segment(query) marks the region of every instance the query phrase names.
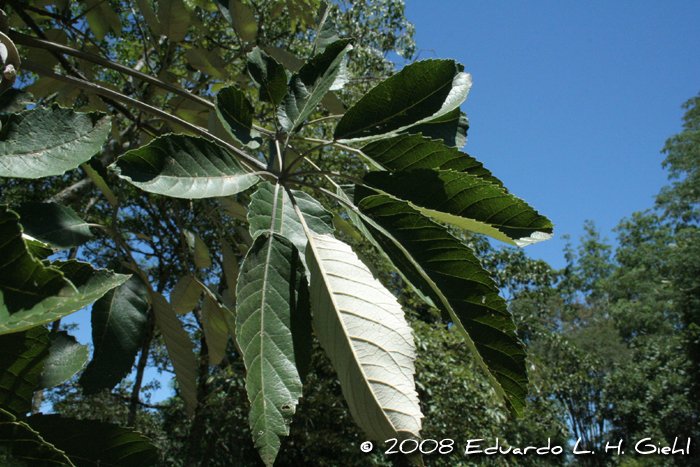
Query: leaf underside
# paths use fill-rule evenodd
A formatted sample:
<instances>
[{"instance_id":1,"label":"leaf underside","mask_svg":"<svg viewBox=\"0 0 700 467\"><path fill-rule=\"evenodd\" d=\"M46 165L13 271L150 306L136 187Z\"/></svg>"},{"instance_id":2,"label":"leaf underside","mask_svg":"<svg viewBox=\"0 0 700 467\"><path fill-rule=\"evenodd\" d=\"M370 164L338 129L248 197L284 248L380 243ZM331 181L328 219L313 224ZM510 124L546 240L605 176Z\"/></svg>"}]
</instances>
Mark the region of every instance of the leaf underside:
<instances>
[{"instance_id":1,"label":"leaf underside","mask_svg":"<svg viewBox=\"0 0 700 467\"><path fill-rule=\"evenodd\" d=\"M80 345L75 338L64 331L51 332L49 336L51 343L49 358L44 361L44 370L40 376L38 383L38 389L45 389L53 387L72 378L78 371L82 370L87 362L89 353L87 345Z\"/></svg>"},{"instance_id":2,"label":"leaf underside","mask_svg":"<svg viewBox=\"0 0 700 467\"><path fill-rule=\"evenodd\" d=\"M300 288L305 286L305 273L296 248L287 238L268 232L257 236L243 263L238 281L236 337L243 356L247 372L246 388L251 405L250 425L256 447L266 465L272 466L280 447L280 437L289 435L289 425L302 391L302 383L296 367L294 342L291 331L291 318L300 304Z\"/></svg>"},{"instance_id":3,"label":"leaf underside","mask_svg":"<svg viewBox=\"0 0 700 467\"><path fill-rule=\"evenodd\" d=\"M362 263L349 246L329 235L314 235L307 250L307 261L310 272L310 286L314 328L321 344L329 356L338 375L344 395L354 419L370 438L380 440L395 438L418 437L422 418L414 382L414 367L415 353L413 337L402 310L395 297L374 278L368 268Z\"/></svg>"}]
</instances>

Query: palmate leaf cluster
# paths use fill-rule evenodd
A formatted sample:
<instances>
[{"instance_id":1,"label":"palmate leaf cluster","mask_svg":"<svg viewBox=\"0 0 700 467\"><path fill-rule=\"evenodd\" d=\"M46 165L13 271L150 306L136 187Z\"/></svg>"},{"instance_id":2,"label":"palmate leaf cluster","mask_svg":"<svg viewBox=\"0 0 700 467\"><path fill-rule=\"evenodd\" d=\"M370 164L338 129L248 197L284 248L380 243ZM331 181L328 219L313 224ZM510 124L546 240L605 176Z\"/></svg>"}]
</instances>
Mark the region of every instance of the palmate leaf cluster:
<instances>
[{"instance_id":1,"label":"palmate leaf cluster","mask_svg":"<svg viewBox=\"0 0 700 467\"><path fill-rule=\"evenodd\" d=\"M353 419L372 440L419 438L423 419L414 382L416 350L412 330L395 295L382 284L344 238L352 236L369 240L422 299L455 326L511 412L522 415L527 391L526 356L505 301L469 246L451 233L446 224L520 246L548 239L553 224L523 201L510 194L483 164L460 150L466 136L466 118L459 108L471 88L471 76L454 60L419 60L373 87L346 111L339 97L350 78L353 39L341 37L325 5L320 8L311 54L303 61L272 47L248 47L246 80L258 90L235 84L218 87L205 130L197 112L183 113L176 132L161 131L120 155L105 172L93 158L108 142L112 119L100 112L80 113L51 104L7 115L0 136L0 176L35 180L82 168L109 202L112 218L101 225L89 225L72 208L56 203L3 206L0 211L0 339L18 339L31 355L17 354L1 366L9 378L24 378L20 386L0 380L5 431L39 438L48 458L73 466L80 455L103 461L109 445L87 454L61 435L62 431L101 433L118 428L36 415L25 417L39 377L55 383L69 378L87 362L83 350L61 343L70 337L51 334L42 326L92 303L94 355L79 380L86 393L112 388L128 374L139 351L145 352L155 331L162 337L189 418L198 415L202 375L195 344L183 323L192 313L202 332L199 347L205 366L223 364L230 335L245 366L251 436L265 465L273 465L302 396L314 338L321 344L336 371ZM130 232L119 221L134 215L135 208L121 207L119 194L132 192L167 210L166 198L179 199L191 212L161 221L172 228L184 250L175 280L153 278L129 234L151 244L178 240L152 237L147 232ZM137 2L148 28L173 42L183 41L189 32L184 3L161 1L156 14L146 2ZM107 254L118 273L82 262L51 260L57 251L76 248L91 241L91 227L106 234L115 251ZM235 0L217 7L242 41L249 42L263 34L249 5ZM136 434L122 428L112 437L130 465L150 465L154 448ZM87 17L96 36L122 31L121 20L96 4ZM210 75L226 77L228 72L211 53L190 53L185 52L191 66ZM206 216L216 227L206 242L193 226L197 216ZM14 360L25 363L29 357L36 367L32 372L13 370ZM61 379L51 368L76 360ZM46 357L47 348L71 357ZM337 165L351 158L352 173ZM22 459L21 445L11 454ZM329 112L318 119L320 105ZM313 22L299 14L297 21Z\"/></svg>"}]
</instances>

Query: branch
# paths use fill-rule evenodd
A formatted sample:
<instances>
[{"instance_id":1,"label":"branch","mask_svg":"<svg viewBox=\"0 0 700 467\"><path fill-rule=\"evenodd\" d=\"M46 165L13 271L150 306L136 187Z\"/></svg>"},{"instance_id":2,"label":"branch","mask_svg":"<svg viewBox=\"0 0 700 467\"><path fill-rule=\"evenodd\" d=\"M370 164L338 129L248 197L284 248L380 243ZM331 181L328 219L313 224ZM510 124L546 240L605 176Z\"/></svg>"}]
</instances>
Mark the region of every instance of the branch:
<instances>
[{"instance_id":1,"label":"branch","mask_svg":"<svg viewBox=\"0 0 700 467\"><path fill-rule=\"evenodd\" d=\"M192 124L180 118L161 110L132 98L90 82L65 75L60 74L40 65L25 60L22 65L25 69L50 77L56 80L72 84L78 87L95 93L99 95L122 101L138 109L155 115L161 118L181 126L193 133L216 143L243 159L242 164L246 165L249 170L253 170L251 165L263 170L267 169L263 163L227 142L213 135L203 128Z\"/></svg>"},{"instance_id":2,"label":"branch","mask_svg":"<svg viewBox=\"0 0 700 467\"><path fill-rule=\"evenodd\" d=\"M88 53L46 40L39 39L14 31L10 31L9 36L16 44L45 49L51 51L68 54L87 61L112 69L154 85L173 93L195 102L211 110L215 110L215 105L209 101L182 88L171 84L149 75L95 55Z\"/></svg>"}]
</instances>

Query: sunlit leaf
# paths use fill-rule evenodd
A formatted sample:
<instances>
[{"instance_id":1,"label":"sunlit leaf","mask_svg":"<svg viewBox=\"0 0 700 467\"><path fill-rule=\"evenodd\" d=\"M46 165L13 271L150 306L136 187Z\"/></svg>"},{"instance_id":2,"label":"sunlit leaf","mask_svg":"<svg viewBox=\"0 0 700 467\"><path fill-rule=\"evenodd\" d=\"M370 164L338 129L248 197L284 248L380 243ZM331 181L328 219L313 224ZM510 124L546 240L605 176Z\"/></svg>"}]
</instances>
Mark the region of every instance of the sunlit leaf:
<instances>
[{"instance_id":1,"label":"sunlit leaf","mask_svg":"<svg viewBox=\"0 0 700 467\"><path fill-rule=\"evenodd\" d=\"M244 190L257 183L258 177L247 173L236 160L226 150L204 139L185 135L170 134L156 139L147 145L120 156L113 166L118 176L127 180L145 191L181 198L202 198L231 195Z\"/></svg>"},{"instance_id":2,"label":"sunlit leaf","mask_svg":"<svg viewBox=\"0 0 700 467\"><path fill-rule=\"evenodd\" d=\"M315 331L320 343L328 354L338 375L344 395L354 419L371 439L382 440L397 438L418 437L422 418L414 382L415 349L411 329L397 300L372 274L347 245L329 235L314 235L309 240L307 259L310 271L310 288Z\"/></svg>"},{"instance_id":3,"label":"sunlit leaf","mask_svg":"<svg viewBox=\"0 0 700 467\"><path fill-rule=\"evenodd\" d=\"M466 144L469 125L466 115L458 107L452 111L446 114L426 122L422 124L411 127L406 131L411 134L421 134L426 137L443 140L445 145L451 147L461 148Z\"/></svg>"},{"instance_id":4,"label":"sunlit leaf","mask_svg":"<svg viewBox=\"0 0 700 467\"><path fill-rule=\"evenodd\" d=\"M38 383L38 389L45 389L53 387L72 378L76 373L84 368L88 360L88 346L79 344L75 338L64 331L57 332L50 332L49 337L51 342L49 358L44 361L44 370L41 374Z\"/></svg>"},{"instance_id":5,"label":"sunlit leaf","mask_svg":"<svg viewBox=\"0 0 700 467\"><path fill-rule=\"evenodd\" d=\"M430 121L454 111L466 98L471 86L471 76L463 72L463 66L452 60L425 60L408 65L396 74L382 82L368 92L347 111L336 127L333 138L343 141L372 139L379 136L399 133L413 126Z\"/></svg>"}]
</instances>

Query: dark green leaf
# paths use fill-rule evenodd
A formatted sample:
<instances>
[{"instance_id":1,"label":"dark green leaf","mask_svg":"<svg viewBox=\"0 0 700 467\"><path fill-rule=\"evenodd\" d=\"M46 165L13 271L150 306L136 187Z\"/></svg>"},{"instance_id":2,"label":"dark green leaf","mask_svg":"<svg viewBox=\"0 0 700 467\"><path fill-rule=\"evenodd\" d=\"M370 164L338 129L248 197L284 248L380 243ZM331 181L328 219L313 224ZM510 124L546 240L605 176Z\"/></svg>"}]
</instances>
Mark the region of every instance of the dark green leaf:
<instances>
[{"instance_id":1,"label":"dark green leaf","mask_svg":"<svg viewBox=\"0 0 700 467\"><path fill-rule=\"evenodd\" d=\"M79 383L83 388L85 394L92 394L104 389L112 389L131 371L136 355L140 351L147 332L148 324L148 290L142 280L135 275L120 286L110 291L94 303L92 309L92 335L94 350L92 359L81 376Z\"/></svg>"},{"instance_id":2,"label":"dark green leaf","mask_svg":"<svg viewBox=\"0 0 700 467\"><path fill-rule=\"evenodd\" d=\"M503 188L470 174L451 171L440 171L428 169L417 169L392 174L388 172L369 172L364 179L368 185L400 199L409 201L423 213L439 221L453 224L470 231L482 233L512 245L523 246L551 238L552 223L522 200L506 192Z\"/></svg>"},{"instance_id":3,"label":"dark green leaf","mask_svg":"<svg viewBox=\"0 0 700 467\"><path fill-rule=\"evenodd\" d=\"M197 397L197 362L193 347L192 341L171 306L162 294L154 291L148 291L155 314L157 324L162 334L168 354L172 363L180 391L180 395L184 401L186 413L189 418L193 418L198 404Z\"/></svg>"},{"instance_id":4,"label":"dark green leaf","mask_svg":"<svg viewBox=\"0 0 700 467\"><path fill-rule=\"evenodd\" d=\"M276 106L282 101L287 91L287 77L284 67L273 58L268 55L256 46L253 51L247 54L248 73L259 87L259 99L264 102L268 102Z\"/></svg>"},{"instance_id":5,"label":"dark green leaf","mask_svg":"<svg viewBox=\"0 0 700 467\"><path fill-rule=\"evenodd\" d=\"M39 107L2 118L2 128L0 132L0 177L38 178L62 174L68 170L74 169L100 151L111 129L111 118L102 113L77 113L70 109L62 108L56 105L47 108Z\"/></svg>"},{"instance_id":6,"label":"dark green leaf","mask_svg":"<svg viewBox=\"0 0 700 467\"><path fill-rule=\"evenodd\" d=\"M0 336L0 397L0 407L16 416L23 416L31 410L33 394L37 388L40 375L44 369L44 363L49 355L49 348L51 344L48 330L43 326L38 326L23 332L19 332Z\"/></svg>"},{"instance_id":7,"label":"dark green leaf","mask_svg":"<svg viewBox=\"0 0 700 467\"><path fill-rule=\"evenodd\" d=\"M243 145L254 149L260 146L262 141L257 131L253 129L253 124L254 108L244 93L233 86L229 86L220 90L216 98L216 113L226 129L234 139Z\"/></svg>"},{"instance_id":8,"label":"dark green leaf","mask_svg":"<svg viewBox=\"0 0 700 467\"><path fill-rule=\"evenodd\" d=\"M401 132L413 126L430 121L454 111L465 100L471 85L471 76L463 72L463 66L451 60L425 60L406 66L398 73L379 84L367 93L345 113L335 129L334 138L338 140L365 140Z\"/></svg>"},{"instance_id":9,"label":"dark green leaf","mask_svg":"<svg viewBox=\"0 0 700 467\"><path fill-rule=\"evenodd\" d=\"M11 88L0 94L0 113L4 113L19 112L25 110L28 105L33 105L35 102L31 93L15 88Z\"/></svg>"},{"instance_id":10,"label":"dark green leaf","mask_svg":"<svg viewBox=\"0 0 700 467\"><path fill-rule=\"evenodd\" d=\"M397 200L385 195L377 195L364 198L358 203L360 211L374 222L364 222L376 242L409 283L430 299L440 310L449 315L462 333L492 381L498 393L505 396L510 408L522 416L527 392L527 376L525 364L525 352L522 344L515 335L515 325L504 300L499 296L497 287L471 250L439 224L435 223L405 202Z\"/></svg>"},{"instance_id":11,"label":"dark green leaf","mask_svg":"<svg viewBox=\"0 0 700 467\"><path fill-rule=\"evenodd\" d=\"M441 139L446 146L452 147L461 148L466 144L467 138L467 131L469 128L468 120L465 114L458 108L442 116L419 125L414 126L408 129L407 133L414 134L418 134L435 139Z\"/></svg>"},{"instance_id":12,"label":"dark green leaf","mask_svg":"<svg viewBox=\"0 0 700 467\"><path fill-rule=\"evenodd\" d=\"M329 44L334 42L339 39L338 33L331 17L330 16L330 9L328 3L322 2L319 11L317 22L317 27L312 56L323 52Z\"/></svg>"},{"instance_id":13,"label":"dark green leaf","mask_svg":"<svg viewBox=\"0 0 700 467\"><path fill-rule=\"evenodd\" d=\"M154 140L147 145L120 156L113 166L120 177L129 181L145 191L181 198L202 198L231 195L243 191L257 183L258 177L247 173L236 160L224 149L204 139L185 135L170 134Z\"/></svg>"},{"instance_id":14,"label":"dark green leaf","mask_svg":"<svg viewBox=\"0 0 700 467\"><path fill-rule=\"evenodd\" d=\"M283 188L265 181L259 185L257 191L252 195L249 210L248 218L250 225L250 233L254 238L264 232L269 232L272 224L273 204L275 208L275 223L272 231L280 234L294 243L302 258L308 241L288 194ZM334 229L332 220L333 214L327 210L315 199L302 191L292 190L293 195L309 229L316 234L332 233ZM277 201L275 205L275 192Z\"/></svg>"},{"instance_id":15,"label":"dark green leaf","mask_svg":"<svg viewBox=\"0 0 700 467\"><path fill-rule=\"evenodd\" d=\"M10 464L10 467L15 465L23 467L76 467L64 454L46 441L24 421L19 421L11 414L0 408L0 460L4 460L2 456L4 452L10 455L10 459L18 461L20 464Z\"/></svg>"},{"instance_id":16,"label":"dark green leaf","mask_svg":"<svg viewBox=\"0 0 700 467\"><path fill-rule=\"evenodd\" d=\"M183 0L158 0L158 18L160 26L160 34L167 36L171 43L182 41L186 38L190 22L190 16L186 6Z\"/></svg>"},{"instance_id":17,"label":"dark green leaf","mask_svg":"<svg viewBox=\"0 0 700 467\"><path fill-rule=\"evenodd\" d=\"M24 233L56 249L66 249L82 245L91 240L93 236L87 223L78 216L70 207L55 203L25 202L16 211L20 216L20 220Z\"/></svg>"},{"instance_id":18,"label":"dark green leaf","mask_svg":"<svg viewBox=\"0 0 700 467\"><path fill-rule=\"evenodd\" d=\"M44 361L44 370L38 381L39 389L46 389L57 385L72 378L77 372L83 369L88 359L88 346L79 344L75 338L64 331L50 333L49 337L51 341L50 354L49 358Z\"/></svg>"},{"instance_id":19,"label":"dark green leaf","mask_svg":"<svg viewBox=\"0 0 700 467\"><path fill-rule=\"evenodd\" d=\"M62 417L58 415L34 415L24 420L31 428L41 434L42 438L64 452L77 467L150 467L155 465L159 457L157 448L144 436L127 428L123 428L117 425L94 420L79 420Z\"/></svg>"},{"instance_id":20,"label":"dark green leaf","mask_svg":"<svg viewBox=\"0 0 700 467\"><path fill-rule=\"evenodd\" d=\"M272 234L268 232L257 236L242 265L237 287L237 313L236 336L247 369L246 388L251 405L250 425L256 447L267 466L272 466L280 447L280 437L288 435L290 421L302 392L302 384L296 367L290 317L299 302L298 291L305 273L298 251L290 241L278 234Z\"/></svg>"},{"instance_id":21,"label":"dark green leaf","mask_svg":"<svg viewBox=\"0 0 700 467\"><path fill-rule=\"evenodd\" d=\"M7 332L18 331L44 322L42 312L63 300L68 300L77 294L75 287L66 280L61 273L53 268L47 268L29 254L23 240L18 216L4 205L0 205L0 297L0 334ZM24 312L27 316L22 317L29 320L25 326L10 323L17 321L18 316ZM42 307L41 302L46 302Z\"/></svg>"},{"instance_id":22,"label":"dark green leaf","mask_svg":"<svg viewBox=\"0 0 700 467\"><path fill-rule=\"evenodd\" d=\"M332 88L341 69L343 58L352 47L349 40L339 40L327 46L322 54L314 56L296 73L291 78L286 95L280 107L277 115L281 125L284 130L291 133L296 132L301 128L306 119L316 108L328 91Z\"/></svg>"},{"instance_id":23,"label":"dark green leaf","mask_svg":"<svg viewBox=\"0 0 700 467\"><path fill-rule=\"evenodd\" d=\"M487 169L483 168L483 164L467 154L462 152L455 148L448 147L440 141L436 141L417 135L411 136L405 134L372 142L362 148L362 152L388 170L395 172L399 171L419 169L428 169L451 170L470 174L499 186L502 186L502 182L492 175Z\"/></svg>"}]
</instances>

